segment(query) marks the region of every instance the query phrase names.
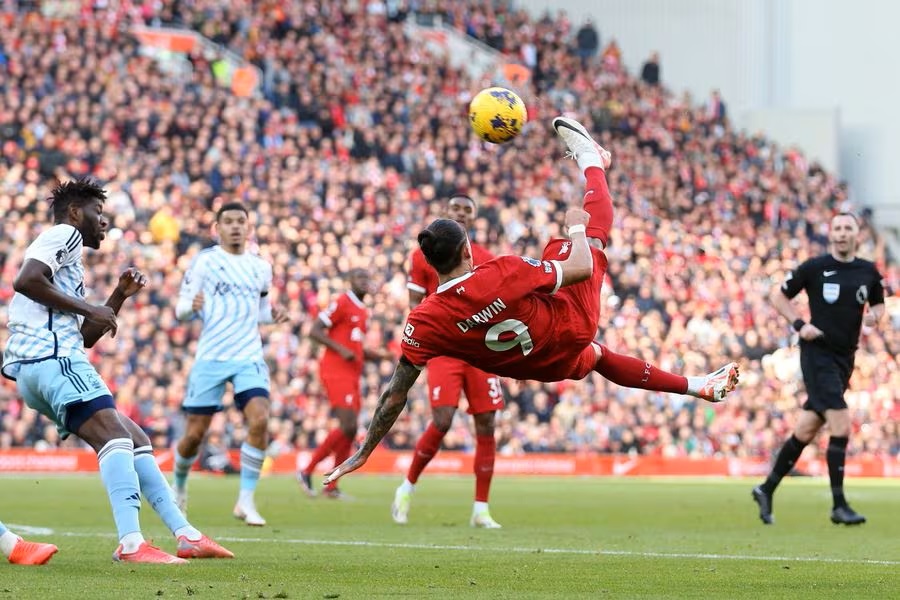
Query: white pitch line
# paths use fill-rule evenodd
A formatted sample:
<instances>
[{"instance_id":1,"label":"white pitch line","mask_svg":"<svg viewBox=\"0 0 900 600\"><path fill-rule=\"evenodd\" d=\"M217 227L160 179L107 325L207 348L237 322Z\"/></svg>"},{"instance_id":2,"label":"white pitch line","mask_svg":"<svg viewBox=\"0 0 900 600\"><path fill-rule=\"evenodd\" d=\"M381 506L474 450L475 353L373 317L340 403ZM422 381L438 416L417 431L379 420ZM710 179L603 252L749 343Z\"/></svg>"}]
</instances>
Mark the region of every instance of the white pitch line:
<instances>
[{"instance_id":1,"label":"white pitch line","mask_svg":"<svg viewBox=\"0 0 900 600\"><path fill-rule=\"evenodd\" d=\"M822 557L800 557L678 552L650 552L619 550L594 550L571 548L505 547L494 547L459 545L439 545L381 542L376 542L361 540L338 540L253 538L222 536L214 539L225 542L252 543L278 543L304 545L362 547L425 550L439 550L473 552L501 552L527 554L559 554L674 559L731 560L781 562L799 562L841 564L858 564L888 566L900 566L900 560L849 559ZM54 535L69 537L101 537L114 538L114 534L100 533L59 532Z\"/></svg>"},{"instance_id":2,"label":"white pitch line","mask_svg":"<svg viewBox=\"0 0 900 600\"><path fill-rule=\"evenodd\" d=\"M31 535L44 535L48 536L53 534L55 530L44 527L38 527L13 523L6 523L6 527L18 534Z\"/></svg>"}]
</instances>

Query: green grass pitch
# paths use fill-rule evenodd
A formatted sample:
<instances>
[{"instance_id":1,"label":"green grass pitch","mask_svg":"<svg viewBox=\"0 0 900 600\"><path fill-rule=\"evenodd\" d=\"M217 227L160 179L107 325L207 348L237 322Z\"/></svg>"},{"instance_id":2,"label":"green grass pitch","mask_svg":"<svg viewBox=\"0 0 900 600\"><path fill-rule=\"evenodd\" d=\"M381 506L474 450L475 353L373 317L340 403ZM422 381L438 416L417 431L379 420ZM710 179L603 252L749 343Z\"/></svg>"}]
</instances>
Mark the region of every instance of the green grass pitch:
<instances>
[{"instance_id":1,"label":"green grass pitch","mask_svg":"<svg viewBox=\"0 0 900 600\"><path fill-rule=\"evenodd\" d=\"M750 494L753 481L682 479L495 478L491 503L493 516L505 526L502 530L474 530L468 526L473 480L468 477L429 477L425 474L414 497L408 526L393 524L388 510L399 477L349 476L341 485L354 500L307 499L290 478L272 477L259 482L257 505L270 525L252 529L230 517L238 483L237 478L192 477L189 515L195 525L237 553L234 560L196 561L184 566L117 565L109 559L116 543L109 507L98 476L0 476L0 518L9 524L52 529L52 535L28 534L32 539L56 542L61 550L46 567L20 567L0 563L0 599L261 598L755 598L900 598L900 481L848 480L847 491L853 506L869 518L869 523L852 529L829 523L830 497L826 480L788 479L775 498L776 525L765 528L759 521ZM174 541L146 504L141 513L145 534L166 550L174 551Z\"/></svg>"}]
</instances>

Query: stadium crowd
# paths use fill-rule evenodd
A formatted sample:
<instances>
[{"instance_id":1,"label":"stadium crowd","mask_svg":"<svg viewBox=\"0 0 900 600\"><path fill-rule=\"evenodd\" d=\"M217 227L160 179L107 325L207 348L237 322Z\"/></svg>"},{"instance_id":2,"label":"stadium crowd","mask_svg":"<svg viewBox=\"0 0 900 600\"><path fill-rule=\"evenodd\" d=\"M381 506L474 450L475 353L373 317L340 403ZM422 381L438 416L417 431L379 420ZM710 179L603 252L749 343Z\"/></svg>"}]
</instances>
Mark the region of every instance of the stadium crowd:
<instances>
[{"instance_id":1,"label":"stadium crowd","mask_svg":"<svg viewBox=\"0 0 900 600\"><path fill-rule=\"evenodd\" d=\"M543 241L559 233L562 210L581 196L580 174L554 138L546 120L561 111L584 120L614 154L608 180L617 206L601 332L605 344L670 369L700 374L728 360L741 361L742 383L724 405L699 404L692 398L622 389L597 376L553 385L506 380L507 409L498 416L498 450L503 456L529 452L629 452L678 456L768 456L788 434L804 394L790 328L767 303L768 294L793 265L825 250L825 229L835 210L861 210L844 185L799 153L732 128L722 112L626 72L614 41L585 61L574 43L575 27L561 14L537 20L489 2L304 2L169 0L154 3L86 2L77 17L55 22L34 13L5 14L0 32L0 214L0 322L26 245L48 220L47 190L55 178L92 175L110 190L111 233L99 252L86 252L88 295L103 299L122 269L132 264L151 276L150 287L120 314L118 335L89 351L120 407L147 430L158 448L170 447L184 426L180 409L199 324L176 322L173 306L182 275L193 253L212 243L212 211L225 200L242 200L255 211L254 250L275 264L274 298L287 306L294 320L290 327L265 327L266 354L272 370L271 454L316 446L328 431L328 405L317 377L317 351L307 336L311 321L343 287L343 276L353 267L367 267L375 285L367 344L396 351L407 302L405 270L417 231L440 210L438 200L459 189L481 202L474 237L497 253L539 254ZM531 80L519 88L532 118L522 136L505 147L486 146L471 135L466 118L467 99L492 79L474 80L431 54L403 28L414 9L441 19L531 68ZM863 335L848 400L854 419L850 455L900 456L900 370L896 359L900 314L894 295L881 331ZM190 26L260 67L263 95L239 99L217 84L207 56L196 52L188 78L166 76L126 31L130 24ZM50 424L22 404L11 381L0 382L0 446L67 447ZM394 448L410 448L430 418L423 380L387 443ZM884 246L865 222L861 255L876 260L892 291L900 290L897 265L887 264ZM393 364L368 364L363 381L363 427ZM215 444L237 448L246 434L233 408L214 419ZM468 417L458 414L444 447L471 450L474 441Z\"/></svg>"}]
</instances>

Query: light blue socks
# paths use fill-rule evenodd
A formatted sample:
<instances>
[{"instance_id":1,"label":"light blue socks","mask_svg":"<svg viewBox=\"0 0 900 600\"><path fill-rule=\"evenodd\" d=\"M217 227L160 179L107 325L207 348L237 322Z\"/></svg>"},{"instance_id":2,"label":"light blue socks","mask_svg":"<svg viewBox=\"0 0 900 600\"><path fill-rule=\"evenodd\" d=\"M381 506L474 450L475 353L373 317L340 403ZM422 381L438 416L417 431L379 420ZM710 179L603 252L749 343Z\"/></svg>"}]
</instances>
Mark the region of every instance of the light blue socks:
<instances>
[{"instance_id":1,"label":"light blue socks","mask_svg":"<svg viewBox=\"0 0 900 600\"><path fill-rule=\"evenodd\" d=\"M140 535L139 513L140 507L140 493L138 477L134 464L134 445L130 438L116 438L107 442L98 453L99 470L111 504L113 516L120 541L130 534ZM132 535L129 539L134 540L136 536Z\"/></svg>"}]
</instances>

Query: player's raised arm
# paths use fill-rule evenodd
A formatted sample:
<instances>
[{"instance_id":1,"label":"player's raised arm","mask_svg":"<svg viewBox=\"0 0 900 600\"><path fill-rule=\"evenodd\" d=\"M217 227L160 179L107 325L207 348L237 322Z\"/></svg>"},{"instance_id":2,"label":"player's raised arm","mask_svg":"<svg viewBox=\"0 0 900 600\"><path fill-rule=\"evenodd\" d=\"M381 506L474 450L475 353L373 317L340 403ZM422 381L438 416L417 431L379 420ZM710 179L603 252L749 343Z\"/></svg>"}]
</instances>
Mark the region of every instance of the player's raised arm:
<instances>
[{"instance_id":1,"label":"player's raised arm","mask_svg":"<svg viewBox=\"0 0 900 600\"><path fill-rule=\"evenodd\" d=\"M147 277L135 268L129 268L120 276L118 284L105 303L117 315L125 300L134 295L146 286L148 281ZM81 331L85 347L92 348L96 343L109 329L103 322L85 320L81 327ZM116 329L113 329L113 337Z\"/></svg>"},{"instance_id":2,"label":"player's raised arm","mask_svg":"<svg viewBox=\"0 0 900 600\"><path fill-rule=\"evenodd\" d=\"M96 327L101 335L108 331L112 331L114 336L117 328L116 310L106 305L96 306L61 291L52 283L53 271L44 261L29 257L23 265L13 284L14 290L36 302L55 310L78 314L85 318L84 325L90 327ZM96 338L88 344L89 339L85 339L85 346L90 347L96 342Z\"/></svg>"},{"instance_id":3,"label":"player's raised arm","mask_svg":"<svg viewBox=\"0 0 900 600\"><path fill-rule=\"evenodd\" d=\"M593 259L586 235L586 226L590 217L589 213L581 209L569 209L566 214L565 222L572 245L569 257L564 261L558 263L561 271L561 283L559 287L563 287L584 281L591 277L593 270Z\"/></svg>"},{"instance_id":4,"label":"player's raised arm","mask_svg":"<svg viewBox=\"0 0 900 600\"><path fill-rule=\"evenodd\" d=\"M421 370L415 366L405 357L401 357L388 386L381 396L361 448L352 456L327 475L323 482L326 485L351 472L363 466L376 447L393 426L406 404L408 392L420 374Z\"/></svg>"},{"instance_id":5,"label":"player's raised arm","mask_svg":"<svg viewBox=\"0 0 900 600\"><path fill-rule=\"evenodd\" d=\"M103 307L93 306L80 299L60 291L52 282L53 271L44 261L32 258L27 258L13 283L14 291L24 295L34 301L50 308L83 316L87 319L102 322L110 327L115 327L115 314Z\"/></svg>"}]
</instances>

